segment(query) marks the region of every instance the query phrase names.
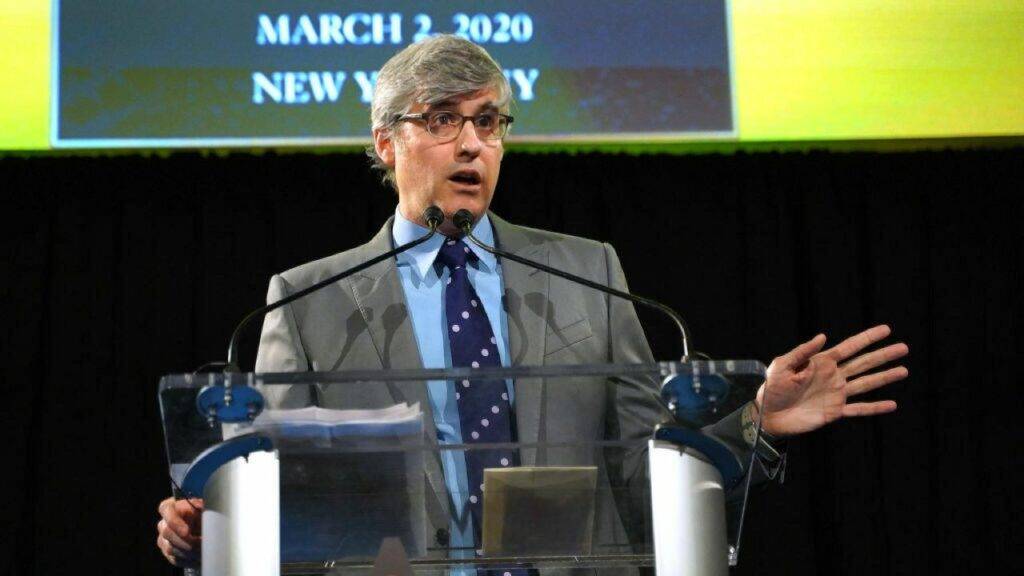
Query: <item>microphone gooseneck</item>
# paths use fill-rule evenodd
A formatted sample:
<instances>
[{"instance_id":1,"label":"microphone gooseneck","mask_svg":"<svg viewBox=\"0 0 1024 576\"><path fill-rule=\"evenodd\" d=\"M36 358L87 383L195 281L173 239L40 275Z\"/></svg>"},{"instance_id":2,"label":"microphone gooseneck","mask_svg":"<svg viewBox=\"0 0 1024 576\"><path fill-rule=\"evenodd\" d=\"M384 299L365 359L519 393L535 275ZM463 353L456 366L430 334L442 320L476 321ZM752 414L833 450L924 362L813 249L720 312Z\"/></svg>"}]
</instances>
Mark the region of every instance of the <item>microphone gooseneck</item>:
<instances>
[{"instance_id":1,"label":"microphone gooseneck","mask_svg":"<svg viewBox=\"0 0 1024 576\"><path fill-rule=\"evenodd\" d=\"M283 306L387 259L395 256L403 252L427 241L434 236L438 228L444 222L445 216L442 210L436 206L432 205L424 210L422 218L427 225L429 230L428 234L410 242L399 246L387 252L327 278L293 294L252 311L243 318L236 327L229 342L227 360L224 366L224 372L240 372L237 362L237 351L238 341L244 328L254 319Z\"/></svg>"},{"instance_id":2,"label":"microphone gooseneck","mask_svg":"<svg viewBox=\"0 0 1024 576\"><path fill-rule=\"evenodd\" d=\"M683 352L682 361L687 362L690 356L689 347L689 332L682 317L670 307L655 300L635 295L606 286L592 281L501 250L483 243L472 234L474 219L472 213L465 209L461 209L452 216L452 223L460 230L475 244L487 252L586 286L611 295L658 310L672 319L680 332Z\"/></svg>"}]
</instances>

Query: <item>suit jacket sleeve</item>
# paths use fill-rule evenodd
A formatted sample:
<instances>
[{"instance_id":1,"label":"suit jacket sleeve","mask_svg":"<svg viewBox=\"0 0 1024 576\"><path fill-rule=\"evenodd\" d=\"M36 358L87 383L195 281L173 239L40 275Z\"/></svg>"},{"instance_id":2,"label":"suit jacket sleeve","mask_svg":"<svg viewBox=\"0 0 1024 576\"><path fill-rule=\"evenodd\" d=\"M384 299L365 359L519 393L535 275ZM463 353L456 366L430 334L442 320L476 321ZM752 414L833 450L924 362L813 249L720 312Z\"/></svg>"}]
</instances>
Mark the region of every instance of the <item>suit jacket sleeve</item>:
<instances>
[{"instance_id":1,"label":"suit jacket sleeve","mask_svg":"<svg viewBox=\"0 0 1024 576\"><path fill-rule=\"evenodd\" d=\"M308 371L309 366L292 308L290 304L269 312L265 317L255 367L256 373ZM312 404L314 396L308 386L295 385L291 386L277 385L263 387L263 391L268 407L276 409L305 407ZM275 275L271 278L267 298L268 304L289 296L292 291L284 278L280 275Z\"/></svg>"}]
</instances>

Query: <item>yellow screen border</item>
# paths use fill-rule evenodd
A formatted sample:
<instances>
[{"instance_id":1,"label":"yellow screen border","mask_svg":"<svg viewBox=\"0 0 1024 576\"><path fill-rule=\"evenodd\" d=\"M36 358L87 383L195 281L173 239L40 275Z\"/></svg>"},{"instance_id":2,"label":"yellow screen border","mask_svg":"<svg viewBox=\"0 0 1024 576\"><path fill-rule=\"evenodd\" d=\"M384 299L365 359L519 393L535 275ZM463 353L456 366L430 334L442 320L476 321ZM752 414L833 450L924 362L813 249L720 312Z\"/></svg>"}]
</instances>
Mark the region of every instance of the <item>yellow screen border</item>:
<instances>
[{"instance_id":1,"label":"yellow screen border","mask_svg":"<svg viewBox=\"0 0 1024 576\"><path fill-rule=\"evenodd\" d=\"M772 0L733 0L729 3L734 95L738 139L668 142L556 143L510 143L510 149L529 151L557 150L716 151L828 147L835 149L903 149L919 147L1020 144L1024 129L1024 4L1016 0L903 0L899 3L885 0ZM8 73L0 85L0 151L50 151L51 0L0 0L0 63ZM360 147L342 146L319 150L346 150Z\"/></svg>"}]
</instances>

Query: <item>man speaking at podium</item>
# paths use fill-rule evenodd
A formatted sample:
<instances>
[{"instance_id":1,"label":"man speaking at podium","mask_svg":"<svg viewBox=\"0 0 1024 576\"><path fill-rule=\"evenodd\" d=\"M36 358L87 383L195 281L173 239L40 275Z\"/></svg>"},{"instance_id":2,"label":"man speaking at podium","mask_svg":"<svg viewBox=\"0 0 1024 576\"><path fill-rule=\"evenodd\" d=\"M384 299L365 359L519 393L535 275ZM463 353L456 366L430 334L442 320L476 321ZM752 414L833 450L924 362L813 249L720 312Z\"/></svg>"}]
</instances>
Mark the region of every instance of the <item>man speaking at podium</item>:
<instances>
[{"instance_id":1,"label":"man speaking at podium","mask_svg":"<svg viewBox=\"0 0 1024 576\"><path fill-rule=\"evenodd\" d=\"M499 66L482 48L458 37L444 35L409 46L389 60L380 70L372 104L373 161L397 192L399 202L394 215L367 244L272 277L267 301L277 300L428 233L423 211L434 204L447 216L432 240L266 315L255 369L264 372L604 363L649 363L654 361L632 303L492 255L462 237L450 217L466 208L474 216L474 236L507 251L621 290L628 289L616 253L609 244L511 225L488 211L498 180L505 136L513 119L509 114L511 90ZM636 387L606 385L598 382L563 405L545 405L546 413L560 415L541 423L541 396L537 387L513 382L486 383L462 382L431 383L409 399L426 407L439 443L536 441L540 438L627 439L648 436L661 410L650 394ZM895 344L865 354L860 351L889 335L889 328L879 325L824 351L825 335L819 335L774 360L756 404L769 406L762 426L771 439L814 430L842 417L881 414L896 409L893 401L847 403L847 398L906 377L903 366L868 374L870 370L907 353L906 345ZM198 562L198 515L188 503L168 498L160 506L157 546L172 564L187 565ZM478 523L482 467L517 465L517 455L485 463L460 454L442 463L444 483L450 494L466 494L474 523ZM754 443L750 423L758 419L758 405L751 403L712 427L711 433L725 441L745 463ZM267 401L277 408L331 403L330 392L295 387ZM771 466L770 442L757 450ZM450 535L468 545L471 532Z\"/></svg>"}]
</instances>

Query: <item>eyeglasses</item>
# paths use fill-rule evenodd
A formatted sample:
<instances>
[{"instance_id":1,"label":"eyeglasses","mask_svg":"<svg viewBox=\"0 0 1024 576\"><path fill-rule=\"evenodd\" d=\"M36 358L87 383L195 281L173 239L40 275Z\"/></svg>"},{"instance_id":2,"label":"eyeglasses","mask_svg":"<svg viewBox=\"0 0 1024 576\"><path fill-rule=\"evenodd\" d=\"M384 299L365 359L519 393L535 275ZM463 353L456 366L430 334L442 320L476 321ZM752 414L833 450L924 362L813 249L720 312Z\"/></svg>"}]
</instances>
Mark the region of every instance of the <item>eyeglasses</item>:
<instances>
[{"instance_id":1,"label":"eyeglasses","mask_svg":"<svg viewBox=\"0 0 1024 576\"><path fill-rule=\"evenodd\" d=\"M424 121L427 132L444 143L456 139L460 134L466 121L471 121L480 139L493 141L502 139L507 134L510 124L515 120L512 116L491 111L471 116L466 116L450 111L433 111L422 113L401 115L394 121Z\"/></svg>"}]
</instances>

